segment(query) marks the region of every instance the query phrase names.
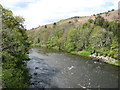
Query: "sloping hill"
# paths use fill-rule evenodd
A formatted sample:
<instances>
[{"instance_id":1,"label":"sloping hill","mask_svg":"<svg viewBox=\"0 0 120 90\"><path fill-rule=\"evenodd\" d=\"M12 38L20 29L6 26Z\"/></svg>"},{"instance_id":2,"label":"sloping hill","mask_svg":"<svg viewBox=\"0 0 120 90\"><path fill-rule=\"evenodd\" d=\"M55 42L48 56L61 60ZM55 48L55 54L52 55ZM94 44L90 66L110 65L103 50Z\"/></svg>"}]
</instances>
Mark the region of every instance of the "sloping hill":
<instances>
[{"instance_id":1,"label":"sloping hill","mask_svg":"<svg viewBox=\"0 0 120 90\"><path fill-rule=\"evenodd\" d=\"M61 21L50 24L35 28L35 29L27 31L29 38L30 42L31 42L33 47L42 47L53 48L58 50L62 50L71 53L78 54L84 56L91 56L96 57L97 55L99 59L104 58L106 59L102 61L104 61L108 63L112 63L116 64L115 62L116 60L114 59L118 59L118 25L119 23L117 21L118 16L118 12L117 10L115 11L110 11L103 13L98 14L96 15L80 17L78 16L62 20ZM107 60L106 58L107 55Z\"/></svg>"},{"instance_id":2,"label":"sloping hill","mask_svg":"<svg viewBox=\"0 0 120 90\"><path fill-rule=\"evenodd\" d=\"M66 19L61 20L58 22L53 23L42 26L37 27L30 30L38 30L43 27L48 26L46 27L51 27L51 28L55 25L53 24L61 25L67 23L72 23L77 26L81 26L79 25L83 24L89 20L87 19L93 19L94 21L95 17L97 17L99 15L103 17L104 17L105 20L109 21L113 21L118 20L118 10L114 10L116 11L112 10L107 12L96 14L97 15L85 16L77 16Z\"/></svg>"}]
</instances>

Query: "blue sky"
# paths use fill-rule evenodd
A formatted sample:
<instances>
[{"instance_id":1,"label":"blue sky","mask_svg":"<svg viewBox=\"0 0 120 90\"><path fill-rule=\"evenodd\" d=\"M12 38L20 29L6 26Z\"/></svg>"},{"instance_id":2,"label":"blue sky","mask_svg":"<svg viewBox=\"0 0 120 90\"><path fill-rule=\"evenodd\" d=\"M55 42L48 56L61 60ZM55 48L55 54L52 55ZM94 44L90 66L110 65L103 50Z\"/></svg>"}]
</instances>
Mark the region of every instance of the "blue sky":
<instances>
[{"instance_id":1,"label":"blue sky","mask_svg":"<svg viewBox=\"0 0 120 90\"><path fill-rule=\"evenodd\" d=\"M27 29L28 29L39 26L39 25L43 25L59 21L59 20L72 17L75 16L87 16L102 12L104 12L113 9L117 9L118 7L118 1L120 0L0 0L0 4L1 4L6 8L12 10L15 15L17 15L21 16L25 18L25 25Z\"/></svg>"}]
</instances>

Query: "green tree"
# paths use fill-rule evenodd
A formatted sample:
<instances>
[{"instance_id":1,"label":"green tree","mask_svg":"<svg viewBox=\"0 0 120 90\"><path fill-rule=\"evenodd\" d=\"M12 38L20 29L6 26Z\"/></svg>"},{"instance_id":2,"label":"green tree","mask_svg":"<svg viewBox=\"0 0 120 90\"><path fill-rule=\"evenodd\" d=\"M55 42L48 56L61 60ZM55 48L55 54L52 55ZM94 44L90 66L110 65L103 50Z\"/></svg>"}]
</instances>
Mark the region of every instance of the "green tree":
<instances>
[{"instance_id":1,"label":"green tree","mask_svg":"<svg viewBox=\"0 0 120 90\"><path fill-rule=\"evenodd\" d=\"M103 17L99 16L98 15L95 19L95 20L94 24L98 26L100 26L106 28L108 27L108 23Z\"/></svg>"},{"instance_id":2,"label":"green tree","mask_svg":"<svg viewBox=\"0 0 120 90\"><path fill-rule=\"evenodd\" d=\"M2 76L3 76L2 81L4 83L3 86L5 88L24 88L28 87L29 83L28 69L26 69L26 65L24 61L27 60L29 60L28 56L25 54L28 52L29 48L28 38L26 32L26 30L22 24L23 24L24 19L18 16L14 16L12 12L12 11L6 9L2 7L3 8L0 8L2 11L2 52L3 50L2 55L2 73L3 71Z\"/></svg>"}]
</instances>

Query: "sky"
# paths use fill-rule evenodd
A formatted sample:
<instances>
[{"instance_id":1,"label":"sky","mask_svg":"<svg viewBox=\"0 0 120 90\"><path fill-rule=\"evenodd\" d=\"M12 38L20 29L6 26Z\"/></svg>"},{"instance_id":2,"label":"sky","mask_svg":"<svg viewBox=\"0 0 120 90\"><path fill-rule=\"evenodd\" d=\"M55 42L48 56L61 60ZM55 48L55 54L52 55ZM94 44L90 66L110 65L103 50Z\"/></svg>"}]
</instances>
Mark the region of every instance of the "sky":
<instances>
[{"instance_id":1,"label":"sky","mask_svg":"<svg viewBox=\"0 0 120 90\"><path fill-rule=\"evenodd\" d=\"M118 7L118 1L120 0L0 0L0 3L4 8L9 9L13 11L14 15L21 16L24 18L25 18L25 20L24 24L27 29L29 29L44 25L59 21L59 20L68 18L76 16L87 16L103 12L105 12L112 9L117 9Z\"/></svg>"}]
</instances>

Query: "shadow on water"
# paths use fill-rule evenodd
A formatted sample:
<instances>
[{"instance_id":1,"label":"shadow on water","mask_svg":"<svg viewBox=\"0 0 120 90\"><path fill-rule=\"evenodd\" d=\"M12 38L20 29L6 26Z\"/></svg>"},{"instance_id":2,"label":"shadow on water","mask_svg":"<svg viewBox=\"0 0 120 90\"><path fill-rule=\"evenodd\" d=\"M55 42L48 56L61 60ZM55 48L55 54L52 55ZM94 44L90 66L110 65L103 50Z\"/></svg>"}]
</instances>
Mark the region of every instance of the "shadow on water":
<instances>
[{"instance_id":1,"label":"shadow on water","mask_svg":"<svg viewBox=\"0 0 120 90\"><path fill-rule=\"evenodd\" d=\"M57 88L57 86L51 85L52 79L59 71L59 70L54 67L52 67L50 66L43 61L46 59L40 58L34 56L30 58L32 59L31 60L27 62L27 68L31 69L30 70L30 72L29 72L32 77L33 78L29 81L31 81L31 86L30 84L29 88Z\"/></svg>"}]
</instances>

